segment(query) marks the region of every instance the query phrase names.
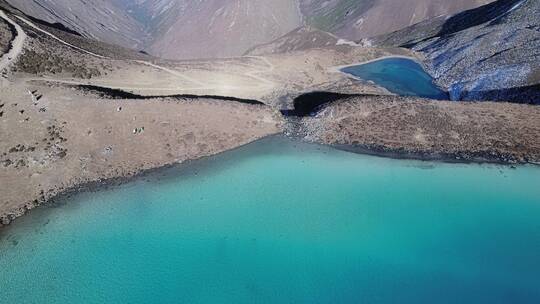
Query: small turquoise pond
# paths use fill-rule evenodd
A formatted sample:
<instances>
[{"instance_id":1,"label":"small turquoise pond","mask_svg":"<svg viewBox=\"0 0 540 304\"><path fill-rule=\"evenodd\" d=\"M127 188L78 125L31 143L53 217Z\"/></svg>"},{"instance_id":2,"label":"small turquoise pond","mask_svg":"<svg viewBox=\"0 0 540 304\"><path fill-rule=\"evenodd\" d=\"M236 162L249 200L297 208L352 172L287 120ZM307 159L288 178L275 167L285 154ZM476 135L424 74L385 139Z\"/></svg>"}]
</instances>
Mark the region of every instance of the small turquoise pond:
<instances>
[{"instance_id":1,"label":"small turquoise pond","mask_svg":"<svg viewBox=\"0 0 540 304\"><path fill-rule=\"evenodd\" d=\"M363 80L371 81L380 86L395 94L403 96L415 96L434 99L445 100L449 99L448 93L440 89L433 81L430 75L425 72L420 64L410 59L396 57L392 57L358 65L352 66L341 69L341 71L352 75Z\"/></svg>"},{"instance_id":2,"label":"small turquoise pond","mask_svg":"<svg viewBox=\"0 0 540 304\"><path fill-rule=\"evenodd\" d=\"M302 144L278 137L273 137L221 155L148 175L121 186L76 195L53 207L36 209L0 232L0 295L2 303L472 303L540 303L540 167L520 166L515 169L493 165L450 164L389 159L353 154L315 145Z\"/></svg>"}]
</instances>

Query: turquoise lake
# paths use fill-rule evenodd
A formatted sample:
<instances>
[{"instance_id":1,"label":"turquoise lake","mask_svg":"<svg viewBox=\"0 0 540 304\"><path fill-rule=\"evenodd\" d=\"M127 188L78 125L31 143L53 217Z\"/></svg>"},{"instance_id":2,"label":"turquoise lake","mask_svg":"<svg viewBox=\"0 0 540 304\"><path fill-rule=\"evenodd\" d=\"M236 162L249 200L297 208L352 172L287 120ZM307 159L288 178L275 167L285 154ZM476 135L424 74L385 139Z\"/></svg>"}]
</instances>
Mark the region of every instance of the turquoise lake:
<instances>
[{"instance_id":1,"label":"turquoise lake","mask_svg":"<svg viewBox=\"0 0 540 304\"><path fill-rule=\"evenodd\" d=\"M75 195L52 207L36 209L0 231L0 294L2 303L488 303L540 303L540 168L533 166L510 167L495 165L452 164L389 159L349 153L315 145L303 144L279 137L272 137L217 156L149 174L123 185Z\"/></svg>"},{"instance_id":2,"label":"turquoise lake","mask_svg":"<svg viewBox=\"0 0 540 304\"><path fill-rule=\"evenodd\" d=\"M448 93L440 89L433 81L430 75L425 72L421 65L414 61L409 59L396 57L378 60L363 64L348 67L341 69L342 72L347 73L366 81L371 81L380 86L395 94L403 96L415 96L433 99L446 100L450 99Z\"/></svg>"}]
</instances>

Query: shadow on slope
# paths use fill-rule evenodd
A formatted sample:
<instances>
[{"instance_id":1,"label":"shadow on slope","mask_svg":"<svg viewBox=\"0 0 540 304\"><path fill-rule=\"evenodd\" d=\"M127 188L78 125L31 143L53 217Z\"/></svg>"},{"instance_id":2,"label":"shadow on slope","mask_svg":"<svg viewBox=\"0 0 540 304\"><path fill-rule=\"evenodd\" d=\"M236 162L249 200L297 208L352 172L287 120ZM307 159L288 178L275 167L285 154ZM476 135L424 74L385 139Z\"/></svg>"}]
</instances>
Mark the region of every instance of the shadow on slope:
<instances>
[{"instance_id":1,"label":"shadow on slope","mask_svg":"<svg viewBox=\"0 0 540 304\"><path fill-rule=\"evenodd\" d=\"M281 110L281 112L284 116L291 117L304 117L309 116L316 113L321 107L327 104L331 103L351 97L360 96L365 96L360 94L347 94L328 92L311 92L300 95L293 100L294 109L290 110Z\"/></svg>"},{"instance_id":2,"label":"shadow on slope","mask_svg":"<svg viewBox=\"0 0 540 304\"><path fill-rule=\"evenodd\" d=\"M513 8L528 0L498 0L491 3L472 9L461 12L446 19L442 17L427 20L395 32L377 37L375 39L382 39L382 44L388 44L408 48L412 48L421 43L438 37L441 38L448 37L462 31L485 24L493 25L495 21L507 15Z\"/></svg>"},{"instance_id":3,"label":"shadow on slope","mask_svg":"<svg viewBox=\"0 0 540 304\"><path fill-rule=\"evenodd\" d=\"M451 16L432 19L389 34L373 38L374 43L379 46L399 46L409 48L424 55L427 71L435 78L437 83L451 91L454 100L480 100L507 101L520 103L537 104L540 93L538 77L540 69L539 61L540 55L540 28L538 22L540 15L540 0L499 0L489 4Z\"/></svg>"},{"instance_id":4,"label":"shadow on slope","mask_svg":"<svg viewBox=\"0 0 540 304\"><path fill-rule=\"evenodd\" d=\"M91 85L76 85L72 86L87 92L92 93L104 98L113 99L147 99L164 98L187 99L207 99L225 101L230 101L242 103L246 104L259 105L266 105L260 101L249 99L244 99L226 96L204 95L179 94L175 95L153 95L149 96L136 94L117 89L110 88Z\"/></svg>"},{"instance_id":5,"label":"shadow on slope","mask_svg":"<svg viewBox=\"0 0 540 304\"><path fill-rule=\"evenodd\" d=\"M517 87L501 89L492 90L476 91L463 91L462 95L466 100L473 101L483 101L481 100L499 101L529 104L540 105L540 84L536 84L534 85Z\"/></svg>"},{"instance_id":6,"label":"shadow on slope","mask_svg":"<svg viewBox=\"0 0 540 304\"><path fill-rule=\"evenodd\" d=\"M81 34L74 30L68 27L63 24L58 22L54 23L48 22L29 15L25 13L20 10L15 8L5 1L4 0L0 0L0 8L5 10L11 13L13 13L17 12L17 15L19 15L29 19L33 22L43 26L45 26L69 33L74 35L81 36L83 36ZM37 4L41 6L39 3Z\"/></svg>"},{"instance_id":7,"label":"shadow on slope","mask_svg":"<svg viewBox=\"0 0 540 304\"><path fill-rule=\"evenodd\" d=\"M452 16L445 21L440 31L436 36L445 36L453 34L472 27L480 25L499 18L503 16L515 6L524 1L525 0L499 0L480 7L462 12Z\"/></svg>"}]
</instances>

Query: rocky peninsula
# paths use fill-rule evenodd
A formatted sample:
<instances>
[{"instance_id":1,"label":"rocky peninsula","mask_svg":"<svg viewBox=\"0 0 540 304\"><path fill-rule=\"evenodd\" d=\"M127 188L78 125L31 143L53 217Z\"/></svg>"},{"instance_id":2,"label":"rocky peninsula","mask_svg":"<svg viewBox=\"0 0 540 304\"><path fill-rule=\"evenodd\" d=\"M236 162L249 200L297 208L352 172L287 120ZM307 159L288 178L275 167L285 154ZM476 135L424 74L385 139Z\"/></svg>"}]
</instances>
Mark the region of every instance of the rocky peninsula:
<instances>
[{"instance_id":1,"label":"rocky peninsula","mask_svg":"<svg viewBox=\"0 0 540 304\"><path fill-rule=\"evenodd\" d=\"M540 163L540 110L537 106L495 102L466 102L436 101L410 97L386 96L368 96L364 95L344 98L322 106L311 113L292 122L291 133L309 141L331 145L351 151L385 156L461 162Z\"/></svg>"}]
</instances>

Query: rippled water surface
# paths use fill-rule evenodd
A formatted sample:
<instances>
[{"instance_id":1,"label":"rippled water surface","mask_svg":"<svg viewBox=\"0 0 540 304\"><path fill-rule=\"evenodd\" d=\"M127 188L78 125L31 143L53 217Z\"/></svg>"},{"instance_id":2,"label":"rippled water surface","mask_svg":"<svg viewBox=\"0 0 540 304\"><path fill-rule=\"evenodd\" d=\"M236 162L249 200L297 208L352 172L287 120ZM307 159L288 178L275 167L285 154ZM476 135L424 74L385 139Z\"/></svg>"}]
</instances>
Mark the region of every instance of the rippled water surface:
<instances>
[{"instance_id":1,"label":"rippled water surface","mask_svg":"<svg viewBox=\"0 0 540 304\"><path fill-rule=\"evenodd\" d=\"M119 187L76 195L56 207L35 210L0 232L0 294L2 303L488 303L540 303L540 169L532 166L513 168L490 165L447 164L388 159L347 153L328 148L297 143L281 138L270 138L218 156L146 176Z\"/></svg>"},{"instance_id":2,"label":"rippled water surface","mask_svg":"<svg viewBox=\"0 0 540 304\"><path fill-rule=\"evenodd\" d=\"M393 93L404 96L415 96L434 99L446 100L450 99L448 93L440 89L433 81L430 75L425 72L420 64L412 60L404 58L387 58L364 64L343 68L342 71L364 80L371 81Z\"/></svg>"}]
</instances>

